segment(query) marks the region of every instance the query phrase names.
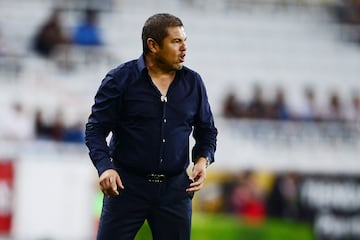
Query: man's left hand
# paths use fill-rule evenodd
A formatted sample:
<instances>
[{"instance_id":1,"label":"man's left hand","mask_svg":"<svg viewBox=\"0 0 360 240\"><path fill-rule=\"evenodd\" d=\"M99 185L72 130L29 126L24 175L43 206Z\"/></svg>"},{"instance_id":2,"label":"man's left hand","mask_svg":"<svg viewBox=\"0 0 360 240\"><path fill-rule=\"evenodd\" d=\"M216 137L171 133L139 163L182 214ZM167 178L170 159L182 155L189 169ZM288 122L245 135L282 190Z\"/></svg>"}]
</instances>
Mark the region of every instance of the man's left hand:
<instances>
[{"instance_id":1,"label":"man's left hand","mask_svg":"<svg viewBox=\"0 0 360 240\"><path fill-rule=\"evenodd\" d=\"M200 157L196 162L193 167L192 171L190 175L190 179L193 181L190 185L190 188L186 189L187 192L194 192L198 191L203 187L206 177L206 173L207 159L203 157Z\"/></svg>"}]
</instances>

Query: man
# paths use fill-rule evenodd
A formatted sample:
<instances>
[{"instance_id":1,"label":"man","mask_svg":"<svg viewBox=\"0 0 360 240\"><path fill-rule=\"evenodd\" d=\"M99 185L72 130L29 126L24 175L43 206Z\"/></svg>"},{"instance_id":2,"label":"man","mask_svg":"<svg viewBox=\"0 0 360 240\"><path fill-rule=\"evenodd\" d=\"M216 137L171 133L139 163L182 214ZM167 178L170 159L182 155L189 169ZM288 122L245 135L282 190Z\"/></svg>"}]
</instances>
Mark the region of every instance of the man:
<instances>
[{"instance_id":1,"label":"man","mask_svg":"<svg viewBox=\"0 0 360 240\"><path fill-rule=\"evenodd\" d=\"M204 183L207 165L214 161L217 134L203 82L199 74L183 66L186 53L186 36L181 19L169 14L155 14L144 23L142 34L143 54L139 59L127 62L112 70L105 77L95 97L95 101L86 128L86 143L90 151L90 157L98 171L100 188L106 197L104 198L97 239L101 240L122 239L133 239L145 220L148 221L154 240L185 240L190 238L192 206L191 201L193 193L201 189ZM188 175L186 171L189 165L189 137L192 132L195 142L192 152L193 169ZM111 131L112 137L108 147L106 139Z\"/></svg>"}]
</instances>

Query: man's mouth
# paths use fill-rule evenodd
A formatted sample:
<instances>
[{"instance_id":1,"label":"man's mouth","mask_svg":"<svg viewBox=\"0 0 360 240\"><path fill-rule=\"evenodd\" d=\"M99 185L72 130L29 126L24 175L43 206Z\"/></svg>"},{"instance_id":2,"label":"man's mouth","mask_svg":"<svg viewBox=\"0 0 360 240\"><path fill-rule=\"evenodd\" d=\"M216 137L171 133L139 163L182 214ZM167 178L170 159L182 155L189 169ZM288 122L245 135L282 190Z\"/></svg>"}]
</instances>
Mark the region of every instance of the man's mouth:
<instances>
[{"instance_id":1,"label":"man's mouth","mask_svg":"<svg viewBox=\"0 0 360 240\"><path fill-rule=\"evenodd\" d=\"M183 54L182 55L181 54L179 58L180 62L184 62L185 60L185 56L187 55Z\"/></svg>"}]
</instances>

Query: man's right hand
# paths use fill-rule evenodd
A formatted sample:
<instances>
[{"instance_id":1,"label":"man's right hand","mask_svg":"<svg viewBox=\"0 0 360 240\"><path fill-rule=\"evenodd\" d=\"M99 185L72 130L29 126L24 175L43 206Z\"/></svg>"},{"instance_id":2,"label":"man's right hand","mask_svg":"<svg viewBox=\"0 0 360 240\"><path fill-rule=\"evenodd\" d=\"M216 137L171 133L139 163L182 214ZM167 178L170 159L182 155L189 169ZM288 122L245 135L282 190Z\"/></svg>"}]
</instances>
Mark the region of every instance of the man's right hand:
<instances>
[{"instance_id":1,"label":"man's right hand","mask_svg":"<svg viewBox=\"0 0 360 240\"><path fill-rule=\"evenodd\" d=\"M118 186L120 189L124 189L124 187L122 183L119 175L117 171L113 169L108 169L101 174L99 178L99 183L101 191L103 192L105 196L115 196L119 195Z\"/></svg>"}]
</instances>

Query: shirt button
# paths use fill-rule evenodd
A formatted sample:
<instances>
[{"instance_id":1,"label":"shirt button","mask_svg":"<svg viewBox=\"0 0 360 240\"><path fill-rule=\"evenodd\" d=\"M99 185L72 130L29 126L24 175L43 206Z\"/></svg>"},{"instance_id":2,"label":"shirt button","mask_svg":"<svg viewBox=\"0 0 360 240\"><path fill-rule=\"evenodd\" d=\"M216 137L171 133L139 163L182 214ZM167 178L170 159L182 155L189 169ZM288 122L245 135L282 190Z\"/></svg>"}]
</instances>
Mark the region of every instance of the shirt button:
<instances>
[{"instance_id":1,"label":"shirt button","mask_svg":"<svg viewBox=\"0 0 360 240\"><path fill-rule=\"evenodd\" d=\"M166 119L163 120L165 124L167 121Z\"/></svg>"},{"instance_id":2,"label":"shirt button","mask_svg":"<svg viewBox=\"0 0 360 240\"><path fill-rule=\"evenodd\" d=\"M163 161L162 157L160 160L160 163L164 162Z\"/></svg>"},{"instance_id":3,"label":"shirt button","mask_svg":"<svg viewBox=\"0 0 360 240\"><path fill-rule=\"evenodd\" d=\"M164 143L167 141L164 139L161 141Z\"/></svg>"}]
</instances>

